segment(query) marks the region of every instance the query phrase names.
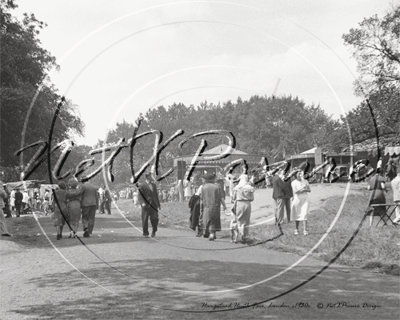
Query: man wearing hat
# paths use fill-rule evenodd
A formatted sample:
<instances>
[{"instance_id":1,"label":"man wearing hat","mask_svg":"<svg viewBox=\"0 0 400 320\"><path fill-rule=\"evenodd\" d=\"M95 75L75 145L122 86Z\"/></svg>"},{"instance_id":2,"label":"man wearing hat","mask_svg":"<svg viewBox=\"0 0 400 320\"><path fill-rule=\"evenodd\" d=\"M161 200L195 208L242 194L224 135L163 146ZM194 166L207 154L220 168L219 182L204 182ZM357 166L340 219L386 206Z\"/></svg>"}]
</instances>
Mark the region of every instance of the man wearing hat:
<instances>
[{"instance_id":1,"label":"man wearing hat","mask_svg":"<svg viewBox=\"0 0 400 320\"><path fill-rule=\"evenodd\" d=\"M147 238L149 235L148 227L148 223L149 217L152 227L152 232L151 237L155 237L156 235L159 220L158 216L158 212L161 208L160 202L158 196L157 187L153 181L150 173L145 173L145 182L139 184L138 194L138 198L140 205L142 209L142 220L143 236Z\"/></svg>"},{"instance_id":2,"label":"man wearing hat","mask_svg":"<svg viewBox=\"0 0 400 320\"><path fill-rule=\"evenodd\" d=\"M220 211L220 205L223 205L224 210L226 210L226 205L224 200L221 195L221 191L218 185L214 183L216 178L215 174L210 174L205 176L206 182L202 188L200 199L200 221L204 237L208 237L210 241L214 241L216 238L216 232L221 230Z\"/></svg>"},{"instance_id":3,"label":"man wearing hat","mask_svg":"<svg viewBox=\"0 0 400 320\"><path fill-rule=\"evenodd\" d=\"M23 197L22 193L19 190L19 188L16 188L15 197L15 202L16 216L19 217L21 213L21 210Z\"/></svg>"},{"instance_id":4,"label":"man wearing hat","mask_svg":"<svg viewBox=\"0 0 400 320\"><path fill-rule=\"evenodd\" d=\"M273 177L272 180L273 192L272 196L274 200L275 204L275 224L282 224L284 219L285 201L285 184L283 180L284 176L284 171L281 167ZM290 201L290 197L288 200ZM287 218L290 219L290 217ZM290 216L290 211L289 214Z\"/></svg>"},{"instance_id":5,"label":"man wearing hat","mask_svg":"<svg viewBox=\"0 0 400 320\"><path fill-rule=\"evenodd\" d=\"M93 185L87 181L82 184L81 190L81 196L82 218L82 223L84 228L84 232L83 236L88 237L92 234L94 226L96 210L98 209L99 205L99 198L97 190Z\"/></svg>"}]
</instances>

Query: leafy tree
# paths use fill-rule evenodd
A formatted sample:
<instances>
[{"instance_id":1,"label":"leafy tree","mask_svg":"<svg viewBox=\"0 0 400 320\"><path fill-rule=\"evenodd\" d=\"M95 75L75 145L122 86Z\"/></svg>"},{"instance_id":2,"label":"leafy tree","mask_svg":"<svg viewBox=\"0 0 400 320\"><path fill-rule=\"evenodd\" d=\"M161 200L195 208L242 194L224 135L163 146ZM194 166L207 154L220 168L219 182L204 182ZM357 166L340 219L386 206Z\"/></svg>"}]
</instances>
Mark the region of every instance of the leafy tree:
<instances>
[{"instance_id":1,"label":"leafy tree","mask_svg":"<svg viewBox=\"0 0 400 320\"><path fill-rule=\"evenodd\" d=\"M400 44L400 5L392 7L390 11L381 19L376 15L365 19L359 24L360 28L350 30L348 34L342 35L346 45L349 45L358 64L359 77L355 83L355 94L362 94L367 99L356 108L347 114L347 118L354 141L359 142L376 137L376 128L379 136L391 136L400 141Z\"/></svg>"},{"instance_id":2,"label":"leafy tree","mask_svg":"<svg viewBox=\"0 0 400 320\"><path fill-rule=\"evenodd\" d=\"M366 94L380 90L383 87L393 87L399 89L400 85L400 5L392 8L392 10L381 19L376 15L365 19L359 24L360 28L356 29L351 29L348 34L344 34L343 37L346 45L350 46L354 57L357 61L358 65L359 77L355 84L356 92L360 94L362 90Z\"/></svg>"},{"instance_id":3,"label":"leafy tree","mask_svg":"<svg viewBox=\"0 0 400 320\"><path fill-rule=\"evenodd\" d=\"M14 155L15 151L34 142L41 140L47 141L50 128L57 104L61 97L57 93L56 89L46 77L46 73L53 67L58 67L55 59L48 51L41 47L41 44L37 37L41 29L46 25L42 22L37 20L33 14L29 15L25 14L22 21L18 21L10 12L18 6L11 0L0 0L1 50L0 78L1 82L0 103L1 103L0 116L1 121L0 166L12 168L11 172L18 172L20 168L15 169L19 164L19 158ZM76 108L71 101L67 101L62 108L53 133L53 143L55 144L75 134L82 135L84 126L79 116L76 112ZM23 160L25 165L35 151L29 150L24 153ZM41 168L37 174L43 176L45 169ZM31 110L29 108L37 93L36 99ZM13 179L19 179L15 175ZM38 90L43 82L43 86Z\"/></svg>"}]
</instances>

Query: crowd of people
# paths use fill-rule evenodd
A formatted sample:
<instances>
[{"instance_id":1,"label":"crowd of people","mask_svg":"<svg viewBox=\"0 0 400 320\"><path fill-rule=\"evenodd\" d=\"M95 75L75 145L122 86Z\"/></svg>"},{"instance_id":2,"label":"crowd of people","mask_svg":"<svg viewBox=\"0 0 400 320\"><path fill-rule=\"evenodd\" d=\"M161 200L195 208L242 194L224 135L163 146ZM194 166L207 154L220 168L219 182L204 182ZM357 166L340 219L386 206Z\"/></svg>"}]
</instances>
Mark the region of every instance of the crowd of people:
<instances>
[{"instance_id":1,"label":"crowd of people","mask_svg":"<svg viewBox=\"0 0 400 320\"><path fill-rule=\"evenodd\" d=\"M374 205L370 215L370 226L372 225L374 216L381 216L385 215L387 202L385 194L388 192L388 188L386 186L387 180L382 176L382 171L379 167L373 176L370 180L368 184L368 190L370 190L370 195L368 203L369 206ZM398 170L393 178L389 183L391 184L391 188L393 193L393 202L396 206L395 211L395 217L393 220L393 224L400 224L400 170Z\"/></svg>"},{"instance_id":2,"label":"crowd of people","mask_svg":"<svg viewBox=\"0 0 400 320\"><path fill-rule=\"evenodd\" d=\"M117 192L110 192L104 185L98 189L88 182L80 183L75 178L71 178L67 183L61 181L51 189L45 189L41 197L38 189L34 189L29 197L28 190L22 190L18 187L9 192L6 185L1 182L0 191L1 221L0 223L2 236L11 236L8 231L5 218L20 217L22 213L41 212L46 216L49 215L54 219L58 241L62 238L64 225L68 222L70 229L69 238L75 238L81 220L83 227L83 237L89 237L93 231L96 211L99 210L100 214L111 213L111 203L112 199L117 200Z\"/></svg>"},{"instance_id":3,"label":"crowd of people","mask_svg":"<svg viewBox=\"0 0 400 320\"><path fill-rule=\"evenodd\" d=\"M123 198L133 199L134 205L141 208L142 229L144 237L149 237L149 219L152 227L151 237L155 237L158 229L158 213L161 207L161 203L171 201L179 201L182 195L190 209L190 228L196 231L196 236L208 238L211 242L217 238L217 231L221 231L221 213L222 209L228 215L232 215L230 226L232 233L236 230L239 236L231 241L245 243L248 238L251 213L251 203L254 199L255 182L260 183L253 171L250 176L246 164L238 178L233 175L233 169L229 170L224 178L220 171L215 174L206 174L197 178L200 183L193 178L188 181L177 180L176 184L168 190L158 190L156 185L149 172L144 175L144 181L118 192L111 192L104 185L97 189L88 182L81 184L74 178L70 179L67 184L61 180L55 191L46 189L41 198L36 190L30 198L26 190L20 191L18 187L10 193L2 182L0 187L1 231L2 236L9 236L4 217L10 217L13 210L18 218L27 208L39 209L44 211L45 215L53 211L54 224L57 232L57 239L61 239L64 225L68 222L70 229L70 238L75 238L81 220L83 225L83 236L88 237L93 233L96 209L101 214L107 213L111 215L111 201ZM265 184L273 188L272 195L275 204L274 213L276 224L295 222L294 235L300 235L299 226L303 224L302 235L308 235L307 224L307 218L309 210L309 194L311 190L309 183L304 176L304 168L295 168L288 174L281 168L273 171L267 171L265 175ZM382 206L375 206L371 216L371 224L374 215L382 216L386 209L386 179L381 176L383 170L379 167L368 183L368 189L372 191L368 204ZM393 200L396 205L396 216L392 223L400 224L400 171L391 181L393 193ZM227 194L232 204L232 211L228 214L225 200ZM366 164L360 161L357 166Z\"/></svg>"}]
</instances>

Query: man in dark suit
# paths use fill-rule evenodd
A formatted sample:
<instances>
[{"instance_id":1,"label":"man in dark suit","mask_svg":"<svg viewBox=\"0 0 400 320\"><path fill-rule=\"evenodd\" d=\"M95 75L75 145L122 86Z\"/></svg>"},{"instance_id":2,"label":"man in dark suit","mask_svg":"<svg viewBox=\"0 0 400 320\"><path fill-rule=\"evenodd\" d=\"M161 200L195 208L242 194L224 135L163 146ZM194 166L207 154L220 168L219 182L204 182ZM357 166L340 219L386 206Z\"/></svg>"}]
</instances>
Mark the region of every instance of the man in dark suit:
<instances>
[{"instance_id":1,"label":"man in dark suit","mask_svg":"<svg viewBox=\"0 0 400 320\"><path fill-rule=\"evenodd\" d=\"M158 216L158 212L161 208L155 183L152 180L150 173L145 173L145 182L139 184L138 194L138 198L140 205L142 209L142 220L143 236L148 238L149 234L148 227L148 223L149 217L152 227L152 232L151 237L155 237L159 220Z\"/></svg>"},{"instance_id":2,"label":"man in dark suit","mask_svg":"<svg viewBox=\"0 0 400 320\"><path fill-rule=\"evenodd\" d=\"M287 177L283 179L284 186L283 187L283 192L284 194L282 199L283 203L283 207L286 211L287 218L287 222L289 223L291 219L290 220L291 210L291 199L293 196L293 192L291 184L292 180L291 177Z\"/></svg>"},{"instance_id":3,"label":"man in dark suit","mask_svg":"<svg viewBox=\"0 0 400 320\"><path fill-rule=\"evenodd\" d=\"M20 217L22 204L23 196L21 192L20 193L19 188L16 188L15 197L15 202L16 216L19 217Z\"/></svg>"},{"instance_id":4,"label":"man in dark suit","mask_svg":"<svg viewBox=\"0 0 400 320\"><path fill-rule=\"evenodd\" d=\"M111 214L111 196L110 191L106 188L105 187L104 196L104 213L106 210L109 215Z\"/></svg>"},{"instance_id":5,"label":"man in dark suit","mask_svg":"<svg viewBox=\"0 0 400 320\"><path fill-rule=\"evenodd\" d=\"M81 187L80 193L81 195L82 220L82 223L84 228L84 232L83 237L89 237L92 233L94 226L96 209L97 211L99 204L99 198L97 190L93 185L86 181Z\"/></svg>"},{"instance_id":6,"label":"man in dark suit","mask_svg":"<svg viewBox=\"0 0 400 320\"><path fill-rule=\"evenodd\" d=\"M273 194L272 196L275 202L275 224L280 224L283 222L284 216L284 209L285 199L284 201L285 194L284 190L285 188L285 184L283 180L282 181L283 175L283 169L281 169L273 176L272 180ZM289 200L290 202L290 197Z\"/></svg>"}]
</instances>

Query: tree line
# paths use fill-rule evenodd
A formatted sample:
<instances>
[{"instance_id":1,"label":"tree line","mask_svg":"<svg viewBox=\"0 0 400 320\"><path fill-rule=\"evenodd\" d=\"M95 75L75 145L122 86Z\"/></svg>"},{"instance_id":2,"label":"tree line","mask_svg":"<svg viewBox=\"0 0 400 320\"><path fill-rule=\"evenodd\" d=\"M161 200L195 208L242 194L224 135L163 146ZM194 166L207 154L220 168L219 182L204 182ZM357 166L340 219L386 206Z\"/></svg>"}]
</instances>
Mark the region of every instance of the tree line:
<instances>
[{"instance_id":1,"label":"tree line","mask_svg":"<svg viewBox=\"0 0 400 320\"><path fill-rule=\"evenodd\" d=\"M126 144L134 133L139 134L152 130L161 131L163 142L180 129L184 130L183 134L172 142L160 155L160 169L165 171L172 167L174 158L195 154L201 138L190 140L181 149L178 145L179 141L195 133L216 129L230 131L236 138L236 148L250 154L265 156L270 162L279 161L290 155L299 153L318 145L326 152L339 152L350 145L350 141L356 143L382 136L393 137L393 143L400 142L400 25L400 6L393 6L383 18L375 16L365 19L356 27L343 36L344 43L350 50L358 64L359 77L354 84L355 94L362 95L364 101L345 115L336 120L319 105L306 105L300 98L289 95L273 96L253 96L247 100L226 101L216 104L205 101L196 106L179 103L150 109L134 122L121 121L109 133L106 141L100 141L94 146L74 146L64 164L63 172L74 169L81 161L93 157L97 163L88 172L97 168L102 163L101 154L89 155L91 150L107 145L116 145L123 137ZM60 97L56 89L46 75L51 68L58 67L55 58L41 46L38 35L45 24L37 20L34 15L25 15L21 22L11 15L16 6L14 0L0 0L1 36L1 95L1 127L0 160L1 170L6 173L5 181L18 180L21 169L21 158L15 156L15 151L40 140L47 141L50 124ZM83 135L84 125L77 112L78 107L72 101L66 100L58 117L53 135L52 146L76 135ZM133 152L133 165L137 171L153 152L155 134L150 134L137 140ZM129 148L123 148L113 164L115 183L125 183L129 180L131 169ZM211 135L203 137L211 148L228 141L223 135ZM45 160L29 178L49 180ZM23 152L22 165L26 165L38 149L33 147ZM55 164L60 155L61 149L51 154L51 163ZM102 184L102 175L96 175L94 183ZM28 109L33 99L36 99L32 109ZM108 158L109 152L103 155Z\"/></svg>"}]
</instances>

